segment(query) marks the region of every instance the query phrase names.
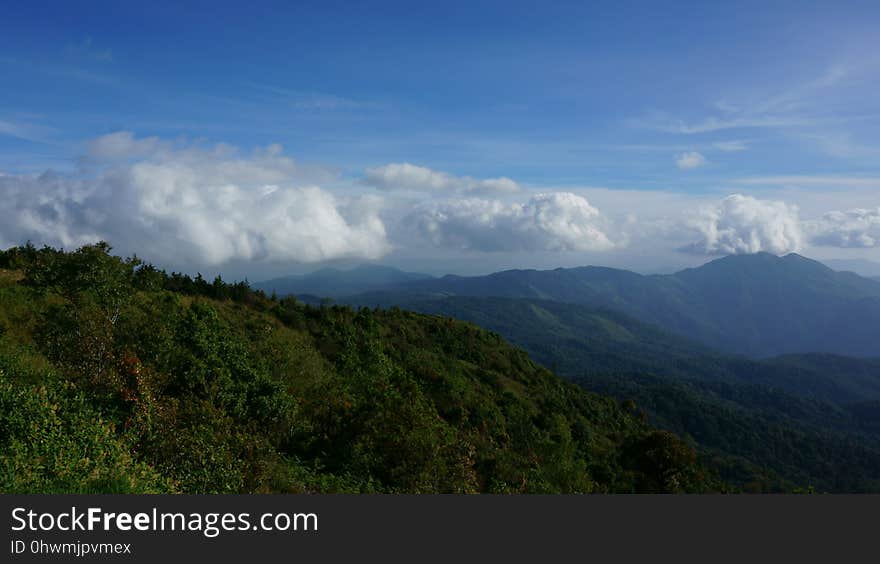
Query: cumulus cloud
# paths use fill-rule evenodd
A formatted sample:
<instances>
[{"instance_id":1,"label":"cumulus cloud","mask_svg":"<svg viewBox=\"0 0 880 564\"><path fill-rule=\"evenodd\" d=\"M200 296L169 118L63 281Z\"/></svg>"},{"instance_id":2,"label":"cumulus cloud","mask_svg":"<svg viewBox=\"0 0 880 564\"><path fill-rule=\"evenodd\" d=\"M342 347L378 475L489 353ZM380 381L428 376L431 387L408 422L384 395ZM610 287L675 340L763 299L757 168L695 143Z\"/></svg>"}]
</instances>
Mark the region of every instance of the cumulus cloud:
<instances>
[{"instance_id":1,"label":"cumulus cloud","mask_svg":"<svg viewBox=\"0 0 880 564\"><path fill-rule=\"evenodd\" d=\"M735 194L729 196L714 204L705 206L687 222L688 227L699 235L699 239L683 249L690 252L710 254L745 254L765 251L777 254L784 254L798 250L803 246L805 237L799 220L797 207L778 201L760 200L750 196Z\"/></svg>"},{"instance_id":2,"label":"cumulus cloud","mask_svg":"<svg viewBox=\"0 0 880 564\"><path fill-rule=\"evenodd\" d=\"M682 170L686 170L698 168L706 164L707 160L703 155L697 152L692 151L678 154L676 157L676 166Z\"/></svg>"},{"instance_id":3,"label":"cumulus cloud","mask_svg":"<svg viewBox=\"0 0 880 564\"><path fill-rule=\"evenodd\" d=\"M407 225L423 238L435 246L456 249L492 252L501 251L592 251L609 250L615 246L603 229L607 223L599 211L583 197L567 192L537 194L525 203L508 204L497 200L475 199L450 200L430 203L415 210L406 220Z\"/></svg>"},{"instance_id":4,"label":"cumulus cloud","mask_svg":"<svg viewBox=\"0 0 880 564\"><path fill-rule=\"evenodd\" d=\"M377 198L340 198L319 187L302 183L298 166L275 145L241 157L233 147L220 145L205 149L194 146L173 149L156 139L137 139L127 134L113 134L90 143L91 157L109 160L139 156L138 160L104 164L96 174L21 176L0 176L0 213L6 218L0 226L0 242L7 246L31 240L39 244L73 247L105 238L122 252L135 252L150 259L170 264L217 265L236 260L276 262L291 261L311 262L343 258L377 259L389 250L384 224L379 215L381 201Z\"/></svg>"},{"instance_id":5,"label":"cumulus cloud","mask_svg":"<svg viewBox=\"0 0 880 564\"><path fill-rule=\"evenodd\" d=\"M857 208L845 211L832 211L824 214L818 219L805 222L805 229L811 237L811 243L817 245L839 247L868 248L880 246L880 208L870 209Z\"/></svg>"},{"instance_id":6,"label":"cumulus cloud","mask_svg":"<svg viewBox=\"0 0 880 564\"><path fill-rule=\"evenodd\" d=\"M513 193L519 190L518 184L509 178L503 177L480 180L467 176L460 177L408 163L393 163L382 166L366 169L362 183L383 190L408 190L422 192L435 192L454 191L473 194L482 193Z\"/></svg>"}]
</instances>

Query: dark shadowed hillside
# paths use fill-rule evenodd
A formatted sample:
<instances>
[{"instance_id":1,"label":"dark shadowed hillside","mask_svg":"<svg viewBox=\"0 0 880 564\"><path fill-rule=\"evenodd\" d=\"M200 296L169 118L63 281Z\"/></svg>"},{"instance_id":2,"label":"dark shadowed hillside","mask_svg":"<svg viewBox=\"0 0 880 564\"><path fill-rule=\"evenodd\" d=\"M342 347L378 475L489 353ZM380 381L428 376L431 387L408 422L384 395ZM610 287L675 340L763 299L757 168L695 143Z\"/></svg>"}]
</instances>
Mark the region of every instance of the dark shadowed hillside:
<instances>
[{"instance_id":1,"label":"dark shadowed hillside","mask_svg":"<svg viewBox=\"0 0 880 564\"><path fill-rule=\"evenodd\" d=\"M641 372L669 377L732 382L772 386L802 397L844 404L880 398L880 359L863 359L816 353L789 355L763 360L756 360L722 354L614 311L552 301L502 298L453 297L406 304L413 310L466 320L497 332L514 344L523 348L537 361L566 376L606 373Z\"/></svg>"},{"instance_id":2,"label":"dark shadowed hillside","mask_svg":"<svg viewBox=\"0 0 880 564\"><path fill-rule=\"evenodd\" d=\"M591 390L615 396L622 401L632 399L658 425L690 438L713 460L726 479L752 491L784 491L798 484L809 484L824 491L874 491L880 484L876 478L880 469L880 417L873 403L880 399L880 360L860 359L821 354L793 355L761 361L719 354L613 311L551 301L503 298L451 297L407 304L415 310L468 320L495 331L530 353L532 358Z\"/></svg>"}]
</instances>

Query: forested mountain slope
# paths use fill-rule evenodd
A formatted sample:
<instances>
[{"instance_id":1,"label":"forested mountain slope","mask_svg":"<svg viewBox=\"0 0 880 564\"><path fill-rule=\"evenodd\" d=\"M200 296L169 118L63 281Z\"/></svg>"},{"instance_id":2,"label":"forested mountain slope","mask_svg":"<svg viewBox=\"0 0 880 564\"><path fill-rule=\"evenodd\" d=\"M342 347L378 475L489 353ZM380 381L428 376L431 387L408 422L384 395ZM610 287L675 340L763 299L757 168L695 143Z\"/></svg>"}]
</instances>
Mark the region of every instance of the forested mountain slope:
<instances>
[{"instance_id":1,"label":"forested mountain slope","mask_svg":"<svg viewBox=\"0 0 880 564\"><path fill-rule=\"evenodd\" d=\"M500 298L450 297L405 303L408 309L466 320L499 333L512 343L527 350L534 360L567 377L611 373L648 373L662 376L772 386L806 399L825 400L841 404L880 399L880 359L856 358L818 353L787 355L761 360L723 354L612 310L544 300Z\"/></svg>"},{"instance_id":2,"label":"forested mountain slope","mask_svg":"<svg viewBox=\"0 0 880 564\"><path fill-rule=\"evenodd\" d=\"M648 426L635 406L588 392L553 375L496 335L468 323L402 311L353 310L342 307L307 308L292 299L272 300L244 285L194 279L112 256L103 244L68 252L27 247L0 252L0 491L9 492L592 492L718 491L726 488L688 446L671 433Z\"/></svg>"},{"instance_id":3,"label":"forested mountain slope","mask_svg":"<svg viewBox=\"0 0 880 564\"><path fill-rule=\"evenodd\" d=\"M407 304L415 310L468 320L495 331L528 352L532 358L588 389L632 401L647 413L651 422L696 442L726 479L749 491L787 491L799 484L808 484L822 491L878 491L880 481L880 361L819 354L786 356L762 361L719 354L613 311L551 301L502 298L454 297Z\"/></svg>"}]
</instances>

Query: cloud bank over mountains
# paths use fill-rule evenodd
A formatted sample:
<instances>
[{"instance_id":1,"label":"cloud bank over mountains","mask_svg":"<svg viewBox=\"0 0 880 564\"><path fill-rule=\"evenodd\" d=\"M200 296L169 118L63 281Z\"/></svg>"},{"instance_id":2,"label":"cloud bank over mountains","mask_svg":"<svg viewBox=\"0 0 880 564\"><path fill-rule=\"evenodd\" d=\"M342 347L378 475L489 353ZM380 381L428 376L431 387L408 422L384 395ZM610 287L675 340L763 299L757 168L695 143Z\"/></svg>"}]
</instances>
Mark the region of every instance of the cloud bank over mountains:
<instances>
[{"instance_id":1,"label":"cloud bank over mountains","mask_svg":"<svg viewBox=\"0 0 880 564\"><path fill-rule=\"evenodd\" d=\"M845 248L870 248L880 246L880 207L872 209L853 209L845 211L833 211L823 214L821 218L806 223L806 231L812 234L813 244Z\"/></svg>"},{"instance_id":2,"label":"cloud bank over mountains","mask_svg":"<svg viewBox=\"0 0 880 564\"><path fill-rule=\"evenodd\" d=\"M801 220L797 206L780 201L763 200L740 194L735 194L724 198L715 204L704 206L689 220L689 225L700 237L696 240L682 249L703 254L745 254L763 251L781 255L802 250L809 245L814 246L842 248L870 248L880 246L880 208L830 211L815 219Z\"/></svg>"},{"instance_id":3,"label":"cloud bank over mountains","mask_svg":"<svg viewBox=\"0 0 880 564\"><path fill-rule=\"evenodd\" d=\"M87 158L102 165L95 174L88 170L68 178L49 173L38 176L7 176L0 178L0 191L4 196L0 208L7 221L0 228L0 242L7 246L29 240L36 243L72 247L105 238L124 252L139 252L153 259L178 264L218 265L232 260L313 262L342 258L380 258L390 249L377 202L369 197L343 198L316 186L299 183L299 167L275 146L242 156L228 146L174 148L149 139L135 140L128 135L115 134L90 142Z\"/></svg>"},{"instance_id":4,"label":"cloud bank over mountains","mask_svg":"<svg viewBox=\"0 0 880 564\"><path fill-rule=\"evenodd\" d=\"M699 235L699 239L683 248L688 251L706 254L746 254L764 251L779 254L799 251L804 245L804 235L800 225L797 208L783 202L760 200L750 196L735 194L729 196L714 204L703 207L690 221L690 225Z\"/></svg>"},{"instance_id":5,"label":"cloud bank over mountains","mask_svg":"<svg viewBox=\"0 0 880 564\"><path fill-rule=\"evenodd\" d=\"M558 192L537 194L524 203L507 203L497 200L473 199L449 200L422 205L404 220L418 235L439 247L490 252L501 251L597 251L611 250L615 245L601 227L609 222L584 198L572 193Z\"/></svg>"},{"instance_id":6,"label":"cloud bank over mountains","mask_svg":"<svg viewBox=\"0 0 880 564\"><path fill-rule=\"evenodd\" d=\"M880 247L880 207L831 210L803 219L797 205L783 200L735 194L709 201L704 197L683 200L682 209L658 209L649 203L609 199L607 190L601 209L591 202L589 190L550 190L525 187L506 177L480 179L455 175L408 163L395 163L368 168L356 179L346 179L325 168L304 166L285 155L280 145L273 145L244 154L233 147L138 137L124 130L86 142L77 170L72 174L0 175L0 212L6 220L0 225L0 245L6 247L27 241L69 248L106 239L122 253L138 253L152 261L177 266L221 265L235 261L266 263L310 263L341 259L374 260L398 249L434 249L464 253L601 253L642 247L676 249L703 255L754 253L760 251L783 254L814 246L849 248Z\"/></svg>"}]
</instances>

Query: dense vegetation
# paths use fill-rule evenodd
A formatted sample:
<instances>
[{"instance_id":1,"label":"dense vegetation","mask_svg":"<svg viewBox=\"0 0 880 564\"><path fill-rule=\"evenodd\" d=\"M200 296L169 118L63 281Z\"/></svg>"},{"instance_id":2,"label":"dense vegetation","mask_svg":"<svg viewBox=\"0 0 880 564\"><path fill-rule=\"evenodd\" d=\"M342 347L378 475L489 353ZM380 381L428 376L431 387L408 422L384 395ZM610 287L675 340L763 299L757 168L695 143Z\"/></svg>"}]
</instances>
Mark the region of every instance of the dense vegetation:
<instances>
[{"instance_id":1,"label":"dense vegetation","mask_svg":"<svg viewBox=\"0 0 880 564\"><path fill-rule=\"evenodd\" d=\"M499 333L516 346L526 349L534 360L567 377L614 373L646 373L669 377L770 386L804 398L842 404L880 399L880 359L855 358L819 353L790 355L760 360L721 354L610 309L543 300L498 298L450 297L419 302L406 302L407 309L465 320Z\"/></svg>"},{"instance_id":2,"label":"dense vegetation","mask_svg":"<svg viewBox=\"0 0 880 564\"><path fill-rule=\"evenodd\" d=\"M647 413L652 423L675 432L698 445L710 465L728 481L748 492L785 492L807 487L820 492L880 492L880 443L876 430L877 412L867 415L864 420L856 414L828 403L806 400L763 386L689 380L671 380L655 376L636 374L608 374L576 378L587 389L634 401Z\"/></svg>"},{"instance_id":3,"label":"dense vegetation","mask_svg":"<svg viewBox=\"0 0 880 564\"><path fill-rule=\"evenodd\" d=\"M105 244L67 252L29 246L0 252L0 491L7 492L678 492L723 490L725 486L698 461L695 451L669 432L650 427L635 406L590 393L553 375L496 335L467 323L403 311L304 306L292 298L277 300L238 284L162 272L135 259L113 257Z\"/></svg>"},{"instance_id":4,"label":"dense vegetation","mask_svg":"<svg viewBox=\"0 0 880 564\"><path fill-rule=\"evenodd\" d=\"M471 321L496 332L527 351L532 358L591 390L624 400L634 400L654 424L672 431L697 445L704 457L726 480L748 491L787 491L808 485L820 491L880 491L880 361L818 354L786 356L762 361L720 355L614 311L551 301L499 298L451 297L407 304L416 310Z\"/></svg>"}]
</instances>

